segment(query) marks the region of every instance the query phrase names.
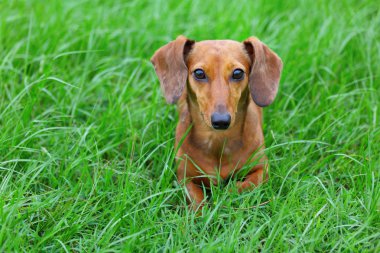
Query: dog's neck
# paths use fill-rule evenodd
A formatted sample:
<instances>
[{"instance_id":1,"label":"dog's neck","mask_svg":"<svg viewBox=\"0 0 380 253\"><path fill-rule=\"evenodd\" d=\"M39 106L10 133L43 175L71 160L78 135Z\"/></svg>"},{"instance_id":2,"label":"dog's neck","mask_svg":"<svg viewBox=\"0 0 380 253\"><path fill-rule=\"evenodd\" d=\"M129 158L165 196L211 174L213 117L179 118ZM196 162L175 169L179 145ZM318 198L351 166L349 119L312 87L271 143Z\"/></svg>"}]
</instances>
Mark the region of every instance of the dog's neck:
<instances>
[{"instance_id":1,"label":"dog's neck","mask_svg":"<svg viewBox=\"0 0 380 253\"><path fill-rule=\"evenodd\" d=\"M240 99L237 111L235 115L235 120L233 125L226 130L217 130L213 129L205 123L195 98L190 95L187 98L187 103L190 119L190 123L192 127L189 133L189 140L194 146L202 149L206 153L219 157L224 154L234 153L243 147L244 140L243 138L246 121L247 109L249 102L249 92L245 91Z\"/></svg>"}]
</instances>

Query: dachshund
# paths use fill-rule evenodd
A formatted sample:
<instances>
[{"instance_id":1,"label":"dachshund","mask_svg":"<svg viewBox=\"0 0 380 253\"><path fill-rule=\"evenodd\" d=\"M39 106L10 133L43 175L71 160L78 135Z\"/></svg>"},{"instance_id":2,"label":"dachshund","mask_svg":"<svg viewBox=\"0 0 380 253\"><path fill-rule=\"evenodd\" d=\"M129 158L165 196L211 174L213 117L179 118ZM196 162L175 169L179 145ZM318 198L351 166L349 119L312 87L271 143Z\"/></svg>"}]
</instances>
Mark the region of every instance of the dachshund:
<instances>
[{"instance_id":1,"label":"dachshund","mask_svg":"<svg viewBox=\"0 0 380 253\"><path fill-rule=\"evenodd\" d=\"M178 150L176 158L178 164L177 177L179 182L185 186L188 200L194 210L201 210L205 202L205 198L203 188L235 176L243 167L247 171L243 180L235 182L238 192L256 187L267 180L268 164L265 151L262 121L262 108L271 104L276 97L283 65L282 61L277 54L257 38L251 37L241 42L230 40L208 40L196 42L181 35L171 42L158 49L151 58L164 95L168 104L177 104L179 115L179 120L176 130L176 146ZM255 164L250 165L253 160ZM248 169L245 168L248 163Z\"/></svg>"}]
</instances>

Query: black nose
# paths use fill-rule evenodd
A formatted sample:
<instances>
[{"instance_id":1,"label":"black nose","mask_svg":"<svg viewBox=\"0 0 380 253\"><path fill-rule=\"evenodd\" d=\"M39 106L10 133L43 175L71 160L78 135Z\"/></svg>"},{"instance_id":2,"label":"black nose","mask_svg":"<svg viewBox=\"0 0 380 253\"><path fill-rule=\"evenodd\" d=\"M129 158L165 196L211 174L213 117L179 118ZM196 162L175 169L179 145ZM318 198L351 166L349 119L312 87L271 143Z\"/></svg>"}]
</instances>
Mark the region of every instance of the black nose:
<instances>
[{"instance_id":1,"label":"black nose","mask_svg":"<svg viewBox=\"0 0 380 253\"><path fill-rule=\"evenodd\" d=\"M229 126L231 122L231 117L229 113L220 113L216 112L211 115L211 122L214 129L223 130L227 129Z\"/></svg>"}]
</instances>

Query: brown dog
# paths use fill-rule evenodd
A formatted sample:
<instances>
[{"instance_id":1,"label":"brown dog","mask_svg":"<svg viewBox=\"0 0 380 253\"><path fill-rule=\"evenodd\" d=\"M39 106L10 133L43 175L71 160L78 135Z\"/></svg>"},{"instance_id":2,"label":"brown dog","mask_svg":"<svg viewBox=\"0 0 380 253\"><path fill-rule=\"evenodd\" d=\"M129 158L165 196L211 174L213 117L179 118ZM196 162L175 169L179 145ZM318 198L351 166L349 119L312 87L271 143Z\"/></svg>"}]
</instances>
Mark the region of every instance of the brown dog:
<instances>
[{"instance_id":1,"label":"brown dog","mask_svg":"<svg viewBox=\"0 0 380 253\"><path fill-rule=\"evenodd\" d=\"M241 43L234 41L222 40L195 42L180 35L176 40L162 47L156 51L151 60L154 66L167 102L178 104L179 114L180 119L176 130L176 146L180 145L177 156L179 160L178 180L186 185L188 199L194 204L193 209L202 208L204 197L202 184L206 186L217 183L219 178L224 180L236 174L246 164L256 159L243 181L237 182L237 188L239 192L250 187L259 185L267 176L267 157L263 154L264 142L262 123L262 107L272 104L277 92L283 63L279 57L257 38L251 37Z\"/></svg>"}]
</instances>

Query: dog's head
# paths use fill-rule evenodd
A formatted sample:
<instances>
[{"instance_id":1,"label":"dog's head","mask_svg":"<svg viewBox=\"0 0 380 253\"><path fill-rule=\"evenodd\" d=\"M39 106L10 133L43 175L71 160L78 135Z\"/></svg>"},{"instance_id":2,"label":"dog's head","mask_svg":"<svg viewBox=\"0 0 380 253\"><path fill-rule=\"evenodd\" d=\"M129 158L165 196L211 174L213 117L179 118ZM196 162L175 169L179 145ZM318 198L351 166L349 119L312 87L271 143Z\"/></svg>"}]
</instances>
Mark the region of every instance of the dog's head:
<instances>
[{"instance_id":1,"label":"dog's head","mask_svg":"<svg viewBox=\"0 0 380 253\"><path fill-rule=\"evenodd\" d=\"M198 105L203 119L207 125L215 129L225 129L234 124L239 105L242 100L246 99L245 95L249 91L254 102L259 106L263 107L272 103L277 93L282 67L282 60L262 42L256 38L250 37L242 43L228 40L220 40L195 42L181 35L175 40L162 47L156 51L151 60L155 67L156 72L159 78L163 92L168 103L176 103L183 91L187 83L189 97Z\"/></svg>"}]
</instances>

